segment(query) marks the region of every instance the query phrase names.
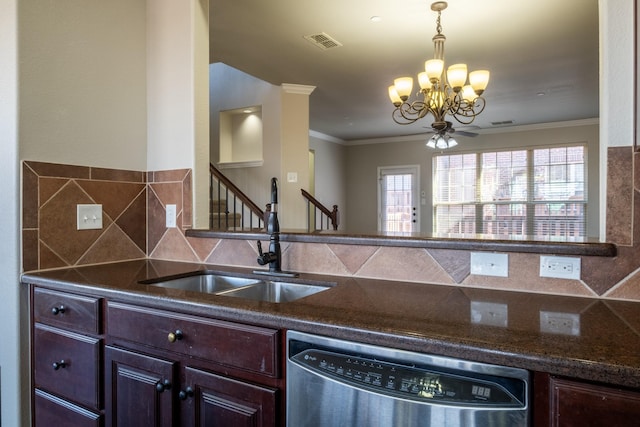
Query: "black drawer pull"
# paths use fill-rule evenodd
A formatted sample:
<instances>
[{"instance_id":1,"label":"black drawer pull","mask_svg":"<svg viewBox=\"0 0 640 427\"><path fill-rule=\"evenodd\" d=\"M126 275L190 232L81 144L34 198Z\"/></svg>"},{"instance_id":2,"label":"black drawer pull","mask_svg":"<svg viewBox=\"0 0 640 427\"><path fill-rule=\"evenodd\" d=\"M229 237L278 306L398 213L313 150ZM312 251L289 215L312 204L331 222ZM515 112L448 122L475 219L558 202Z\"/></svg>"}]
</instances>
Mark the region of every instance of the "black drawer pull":
<instances>
[{"instance_id":1,"label":"black drawer pull","mask_svg":"<svg viewBox=\"0 0 640 427\"><path fill-rule=\"evenodd\" d=\"M67 364L65 361L66 360L61 360L58 362L53 362L52 366L54 370L58 370L62 368L66 368Z\"/></svg>"},{"instance_id":2,"label":"black drawer pull","mask_svg":"<svg viewBox=\"0 0 640 427\"><path fill-rule=\"evenodd\" d=\"M51 311L53 315L64 314L66 309L64 305L60 305L59 307L53 307L51 310Z\"/></svg>"}]
</instances>

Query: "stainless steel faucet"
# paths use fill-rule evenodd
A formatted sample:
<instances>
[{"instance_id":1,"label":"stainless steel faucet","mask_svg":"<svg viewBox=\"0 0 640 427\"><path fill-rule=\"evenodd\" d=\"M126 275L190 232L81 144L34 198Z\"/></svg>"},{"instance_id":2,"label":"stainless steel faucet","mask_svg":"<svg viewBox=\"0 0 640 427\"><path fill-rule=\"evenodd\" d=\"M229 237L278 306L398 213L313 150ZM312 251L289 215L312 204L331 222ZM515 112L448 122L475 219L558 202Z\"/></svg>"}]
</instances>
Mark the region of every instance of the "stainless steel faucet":
<instances>
[{"instance_id":1,"label":"stainless steel faucet","mask_svg":"<svg viewBox=\"0 0 640 427\"><path fill-rule=\"evenodd\" d=\"M254 273L261 274L266 274L278 276L295 277L299 274L289 272L285 272L281 270L282 260L281 249L279 240L280 238L280 228L277 214L278 206L278 197L277 178L271 178L271 207L267 222L267 232L270 236L269 251L263 252L260 240L256 241L259 253L257 260L259 265L269 265L269 270L255 270Z\"/></svg>"}]
</instances>

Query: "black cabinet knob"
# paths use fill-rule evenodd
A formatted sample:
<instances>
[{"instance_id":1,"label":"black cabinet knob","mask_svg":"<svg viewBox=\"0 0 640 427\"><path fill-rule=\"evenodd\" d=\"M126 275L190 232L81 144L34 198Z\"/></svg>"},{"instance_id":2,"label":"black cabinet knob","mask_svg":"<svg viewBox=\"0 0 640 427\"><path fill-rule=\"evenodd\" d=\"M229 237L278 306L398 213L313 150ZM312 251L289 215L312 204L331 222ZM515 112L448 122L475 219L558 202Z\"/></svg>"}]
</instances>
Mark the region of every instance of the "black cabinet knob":
<instances>
[{"instance_id":1,"label":"black cabinet knob","mask_svg":"<svg viewBox=\"0 0 640 427\"><path fill-rule=\"evenodd\" d=\"M160 393L164 392L166 390L170 390L171 388L171 383L170 381L165 379L165 380L156 384L156 391Z\"/></svg>"},{"instance_id":2,"label":"black cabinet knob","mask_svg":"<svg viewBox=\"0 0 640 427\"><path fill-rule=\"evenodd\" d=\"M63 304L58 307L55 307L55 306L51 309L51 313L54 315L62 314L64 313L66 309Z\"/></svg>"},{"instance_id":3,"label":"black cabinet knob","mask_svg":"<svg viewBox=\"0 0 640 427\"><path fill-rule=\"evenodd\" d=\"M61 360L58 362L53 362L52 365L53 369L56 370L62 369L66 367L67 365L68 364L64 361L66 360Z\"/></svg>"},{"instance_id":4,"label":"black cabinet knob","mask_svg":"<svg viewBox=\"0 0 640 427\"><path fill-rule=\"evenodd\" d=\"M193 397L194 393L193 389L191 387L187 387L185 390L181 390L178 395L180 400L185 400L188 398Z\"/></svg>"}]
</instances>

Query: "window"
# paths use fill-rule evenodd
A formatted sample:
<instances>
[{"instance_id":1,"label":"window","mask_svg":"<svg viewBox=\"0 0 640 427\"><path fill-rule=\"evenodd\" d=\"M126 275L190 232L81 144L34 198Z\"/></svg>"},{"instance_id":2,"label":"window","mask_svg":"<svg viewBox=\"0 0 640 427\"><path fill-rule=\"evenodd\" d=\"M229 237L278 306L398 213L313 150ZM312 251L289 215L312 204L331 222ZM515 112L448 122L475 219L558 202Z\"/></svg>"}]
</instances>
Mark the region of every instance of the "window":
<instances>
[{"instance_id":1,"label":"window","mask_svg":"<svg viewBox=\"0 0 640 427\"><path fill-rule=\"evenodd\" d=\"M543 237L556 236L561 237L586 236L586 145L569 146L434 156L434 233L477 233L501 235L514 235Z\"/></svg>"}]
</instances>

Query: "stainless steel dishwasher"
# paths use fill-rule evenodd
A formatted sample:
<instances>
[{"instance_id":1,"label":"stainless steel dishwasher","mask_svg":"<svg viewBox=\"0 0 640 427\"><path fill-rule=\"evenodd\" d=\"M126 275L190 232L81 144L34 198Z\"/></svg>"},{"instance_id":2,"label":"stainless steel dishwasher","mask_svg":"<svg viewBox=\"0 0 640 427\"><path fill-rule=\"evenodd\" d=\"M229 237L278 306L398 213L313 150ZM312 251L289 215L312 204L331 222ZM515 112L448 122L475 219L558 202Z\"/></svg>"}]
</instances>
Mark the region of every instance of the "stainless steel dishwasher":
<instances>
[{"instance_id":1,"label":"stainless steel dishwasher","mask_svg":"<svg viewBox=\"0 0 640 427\"><path fill-rule=\"evenodd\" d=\"M349 427L434 426L445 427L466 426L530 426L529 387L529 374L527 370L404 351L351 342L293 331L287 332L287 427Z\"/></svg>"}]
</instances>

